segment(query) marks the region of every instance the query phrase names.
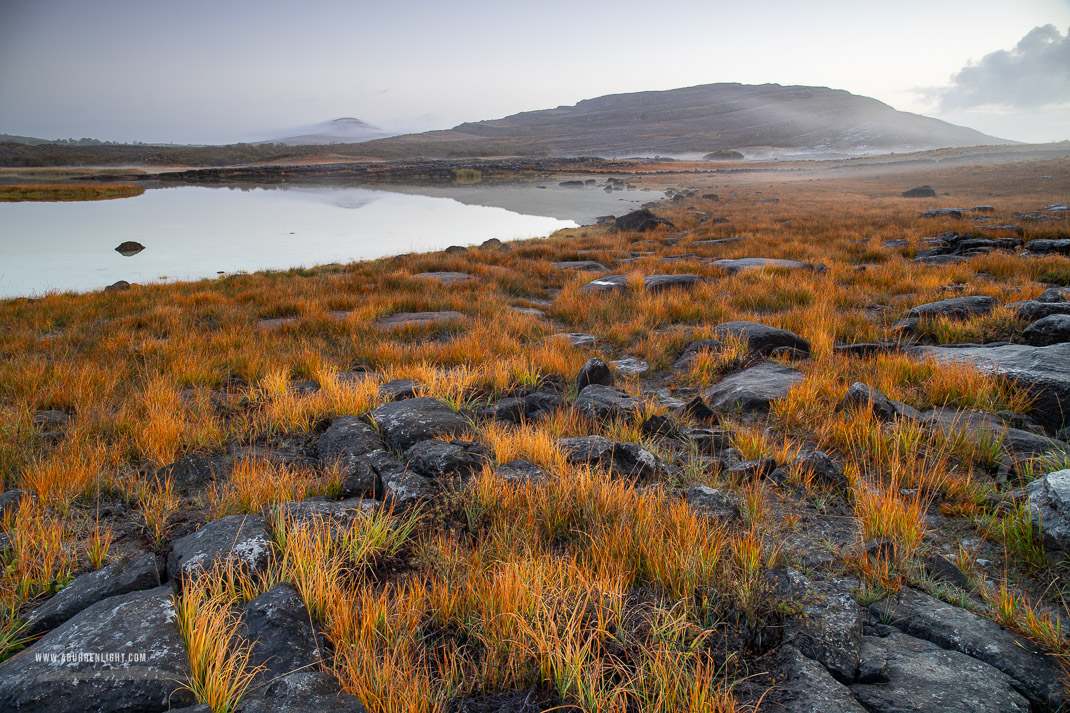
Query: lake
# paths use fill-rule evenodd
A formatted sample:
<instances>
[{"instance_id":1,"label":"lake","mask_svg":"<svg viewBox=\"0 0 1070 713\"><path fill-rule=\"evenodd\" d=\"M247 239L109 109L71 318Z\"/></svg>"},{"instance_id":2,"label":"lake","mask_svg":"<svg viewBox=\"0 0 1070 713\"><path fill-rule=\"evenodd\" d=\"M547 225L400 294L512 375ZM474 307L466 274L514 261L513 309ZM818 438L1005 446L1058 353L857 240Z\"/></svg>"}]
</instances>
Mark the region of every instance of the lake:
<instances>
[{"instance_id":1,"label":"lake","mask_svg":"<svg viewBox=\"0 0 1070 713\"><path fill-rule=\"evenodd\" d=\"M32 296L52 291L83 291L100 289L119 280L141 283L165 280L188 280L235 273L349 262L411 252L440 250L453 245L475 246L493 237L504 241L546 236L560 229L593 223L599 215L620 215L662 195L646 191L604 191L601 187L561 188L555 179L553 185L450 186L228 187L185 186L150 189L138 197L104 201L48 203L0 203L0 297ZM124 241L140 242L146 249L127 258L114 250Z\"/></svg>"}]
</instances>

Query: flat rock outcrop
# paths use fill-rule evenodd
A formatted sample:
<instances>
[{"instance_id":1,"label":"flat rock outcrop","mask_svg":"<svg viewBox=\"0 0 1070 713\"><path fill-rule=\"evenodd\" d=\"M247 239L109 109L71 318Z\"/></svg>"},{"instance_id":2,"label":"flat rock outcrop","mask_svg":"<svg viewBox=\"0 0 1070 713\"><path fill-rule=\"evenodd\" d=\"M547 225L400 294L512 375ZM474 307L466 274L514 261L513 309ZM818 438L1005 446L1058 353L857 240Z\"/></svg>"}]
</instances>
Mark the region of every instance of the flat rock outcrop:
<instances>
[{"instance_id":1,"label":"flat rock outcrop","mask_svg":"<svg viewBox=\"0 0 1070 713\"><path fill-rule=\"evenodd\" d=\"M378 428L385 443L392 448L405 450L419 442L454 434L465 430L468 425L467 421L443 403L431 397L420 397L383 404L367 413Z\"/></svg>"},{"instance_id":2,"label":"flat rock outcrop","mask_svg":"<svg viewBox=\"0 0 1070 713\"><path fill-rule=\"evenodd\" d=\"M168 578L177 589L183 580L195 579L217 567L229 564L253 573L266 571L275 550L268 535L264 518L259 515L241 514L221 518L208 523L195 532L172 542L167 560Z\"/></svg>"}]
</instances>

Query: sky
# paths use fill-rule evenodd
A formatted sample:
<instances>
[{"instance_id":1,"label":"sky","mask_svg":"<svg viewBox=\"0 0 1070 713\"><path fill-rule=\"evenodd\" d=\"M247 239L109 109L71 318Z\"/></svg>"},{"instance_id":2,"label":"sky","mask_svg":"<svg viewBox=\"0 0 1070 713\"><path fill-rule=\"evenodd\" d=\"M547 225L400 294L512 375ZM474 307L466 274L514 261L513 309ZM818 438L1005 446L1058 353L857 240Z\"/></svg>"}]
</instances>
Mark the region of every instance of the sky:
<instances>
[{"instance_id":1,"label":"sky","mask_svg":"<svg viewBox=\"0 0 1070 713\"><path fill-rule=\"evenodd\" d=\"M405 0L369 2L203 0L0 0L0 132L49 138L88 137L106 140L189 143L226 143L282 137L291 129L350 115L394 132L425 130L563 105L606 94L676 88L717 82L770 83L826 86L876 98L898 109L941 118L1003 138L1033 142L1070 139L1070 0L904 0L881 4L846 0L679 0L540 0L536 2Z\"/></svg>"}]
</instances>

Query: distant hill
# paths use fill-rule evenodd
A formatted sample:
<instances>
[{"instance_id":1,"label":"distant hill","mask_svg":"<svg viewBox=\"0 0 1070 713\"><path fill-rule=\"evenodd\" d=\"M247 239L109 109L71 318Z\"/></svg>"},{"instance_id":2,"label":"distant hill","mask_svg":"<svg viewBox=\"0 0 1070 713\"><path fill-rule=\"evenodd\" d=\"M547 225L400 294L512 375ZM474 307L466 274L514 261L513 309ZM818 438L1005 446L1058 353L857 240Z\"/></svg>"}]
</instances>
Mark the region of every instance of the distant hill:
<instances>
[{"instance_id":1,"label":"distant hill","mask_svg":"<svg viewBox=\"0 0 1070 713\"><path fill-rule=\"evenodd\" d=\"M6 142L33 145L51 144L71 146L90 146L113 145L119 145L119 142L112 142L89 138L73 139L75 138L49 140L35 137L16 135L12 135L4 133L0 133L0 143Z\"/></svg>"},{"instance_id":2,"label":"distant hill","mask_svg":"<svg viewBox=\"0 0 1070 713\"><path fill-rule=\"evenodd\" d=\"M344 143L359 143L397 135L352 117L344 117L314 125L291 130L287 135L254 143L261 144L269 143L287 145L324 145Z\"/></svg>"},{"instance_id":3,"label":"distant hill","mask_svg":"<svg viewBox=\"0 0 1070 713\"><path fill-rule=\"evenodd\" d=\"M670 90L610 95L552 109L520 113L500 119L461 124L452 129L406 135L373 142L368 147L379 145L403 153L406 144L426 155L484 155L488 152L563 155L595 154L613 156L702 153L733 151L759 154L770 149L800 149L816 152L854 154L1015 143L936 119L899 111L875 99L823 87L722 83Z\"/></svg>"}]
</instances>

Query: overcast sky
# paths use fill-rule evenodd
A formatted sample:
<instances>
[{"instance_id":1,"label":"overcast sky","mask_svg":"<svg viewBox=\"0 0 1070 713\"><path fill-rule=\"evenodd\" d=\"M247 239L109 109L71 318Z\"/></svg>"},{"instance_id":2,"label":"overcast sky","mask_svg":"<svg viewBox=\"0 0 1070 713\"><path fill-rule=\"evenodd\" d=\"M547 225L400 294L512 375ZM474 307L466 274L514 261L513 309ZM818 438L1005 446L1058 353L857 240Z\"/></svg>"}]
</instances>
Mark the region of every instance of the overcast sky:
<instances>
[{"instance_id":1,"label":"overcast sky","mask_svg":"<svg viewBox=\"0 0 1070 713\"><path fill-rule=\"evenodd\" d=\"M393 130L422 130L567 104L605 94L681 87L716 82L771 83L827 86L877 98L899 109L935 116L1005 138L1034 141L1070 139L1070 0L902 0L878 5L857 0L650 1L548 0L329 2L321 1L0 0L0 132L49 138L79 137L185 143L222 143L278 137L290 128L350 115Z\"/></svg>"}]
</instances>

